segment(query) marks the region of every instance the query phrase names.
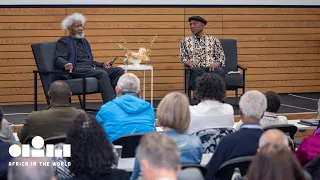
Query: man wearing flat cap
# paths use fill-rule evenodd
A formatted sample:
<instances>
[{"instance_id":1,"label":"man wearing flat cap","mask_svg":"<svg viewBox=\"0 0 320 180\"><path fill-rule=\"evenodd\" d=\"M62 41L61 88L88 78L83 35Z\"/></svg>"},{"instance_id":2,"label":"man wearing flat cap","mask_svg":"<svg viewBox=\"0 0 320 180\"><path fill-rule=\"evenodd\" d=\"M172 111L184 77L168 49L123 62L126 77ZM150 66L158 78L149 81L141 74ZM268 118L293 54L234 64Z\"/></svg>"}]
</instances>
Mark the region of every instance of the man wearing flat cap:
<instances>
[{"instance_id":1,"label":"man wearing flat cap","mask_svg":"<svg viewBox=\"0 0 320 180\"><path fill-rule=\"evenodd\" d=\"M192 35L188 36L181 40L180 53L180 58L181 64L187 68L191 68L191 79L192 89L195 90L196 88L196 78L206 72L214 72L220 75L224 80L225 73L222 67L225 65L225 55L222 46L220 42L216 37L205 35L203 31L204 27L207 23L205 19L199 16L193 16L188 18Z\"/></svg>"}]
</instances>

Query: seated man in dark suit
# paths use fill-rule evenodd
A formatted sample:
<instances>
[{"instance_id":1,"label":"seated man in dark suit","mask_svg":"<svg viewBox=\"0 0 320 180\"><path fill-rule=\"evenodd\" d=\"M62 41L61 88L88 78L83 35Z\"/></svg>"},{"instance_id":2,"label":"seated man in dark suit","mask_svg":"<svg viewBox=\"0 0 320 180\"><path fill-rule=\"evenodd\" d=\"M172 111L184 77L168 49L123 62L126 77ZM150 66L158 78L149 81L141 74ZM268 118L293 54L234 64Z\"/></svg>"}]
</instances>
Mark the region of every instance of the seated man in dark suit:
<instances>
[{"instance_id":1,"label":"seated man in dark suit","mask_svg":"<svg viewBox=\"0 0 320 180\"><path fill-rule=\"evenodd\" d=\"M267 107L267 101L265 95L258 91L247 91L241 98L239 104L239 112L243 122L241 126L239 131L228 135L221 139L217 148L214 154L211 159L207 165L207 173L205 179L210 180L214 179L215 174L218 170L220 166L224 163L229 160L237 157L248 156L252 156L256 154L260 137L262 135L263 131L262 127L260 126L259 121L263 115Z\"/></svg>"},{"instance_id":2,"label":"seated man in dark suit","mask_svg":"<svg viewBox=\"0 0 320 180\"><path fill-rule=\"evenodd\" d=\"M74 13L63 20L61 24L63 29L68 29L69 33L69 36L64 36L59 39L57 45L55 55L55 66L58 68L63 69L67 71L78 73L85 73L89 77L97 77L99 84L99 88L104 104L116 97L114 89L120 76L124 73L123 69L118 67L113 69L113 62L107 62L103 63L95 61L94 60L89 43L84 37L84 24L86 20L82 14L78 13ZM72 76L72 78L79 78L79 76Z\"/></svg>"},{"instance_id":3,"label":"seated man in dark suit","mask_svg":"<svg viewBox=\"0 0 320 180\"><path fill-rule=\"evenodd\" d=\"M66 135L68 131L72 124L72 120L78 115L85 112L82 110L71 107L70 100L72 95L70 89L68 85L65 81L56 81L51 84L48 94L50 101L50 105L47 110L39 111L34 111L30 113L26 119L22 128L18 133L18 136L21 143L24 143L27 137L40 136L45 139L51 137L55 136Z\"/></svg>"}]
</instances>

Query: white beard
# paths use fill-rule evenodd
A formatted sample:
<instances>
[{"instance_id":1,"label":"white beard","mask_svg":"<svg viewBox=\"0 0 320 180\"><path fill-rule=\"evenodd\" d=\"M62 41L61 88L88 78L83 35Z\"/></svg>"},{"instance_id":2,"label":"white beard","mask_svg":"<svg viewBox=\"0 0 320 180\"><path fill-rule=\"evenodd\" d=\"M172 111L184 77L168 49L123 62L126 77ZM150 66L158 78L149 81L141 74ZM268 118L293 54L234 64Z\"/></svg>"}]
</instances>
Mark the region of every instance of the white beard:
<instances>
[{"instance_id":1,"label":"white beard","mask_svg":"<svg viewBox=\"0 0 320 180\"><path fill-rule=\"evenodd\" d=\"M84 38L84 32L81 33L83 34L77 34L76 33L75 38L79 39Z\"/></svg>"}]
</instances>

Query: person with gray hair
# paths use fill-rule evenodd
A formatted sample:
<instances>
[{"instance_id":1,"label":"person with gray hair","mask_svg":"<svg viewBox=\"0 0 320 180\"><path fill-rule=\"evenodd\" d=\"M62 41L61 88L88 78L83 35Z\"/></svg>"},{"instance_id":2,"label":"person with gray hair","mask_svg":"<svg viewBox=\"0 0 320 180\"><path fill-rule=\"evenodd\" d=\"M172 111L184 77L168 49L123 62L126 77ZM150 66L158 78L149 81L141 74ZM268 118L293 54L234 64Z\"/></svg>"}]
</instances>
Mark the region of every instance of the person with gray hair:
<instances>
[{"instance_id":1,"label":"person with gray hair","mask_svg":"<svg viewBox=\"0 0 320 180\"><path fill-rule=\"evenodd\" d=\"M289 148L289 144L287 136L281 131L277 129L272 129L265 131L262 135L259 140L259 149L260 149L264 146L269 143L270 144L276 144L285 146Z\"/></svg>"},{"instance_id":2,"label":"person with gray hair","mask_svg":"<svg viewBox=\"0 0 320 180\"><path fill-rule=\"evenodd\" d=\"M99 87L104 104L115 98L116 94L114 89L120 76L124 73L124 69L117 67L113 67L114 61L100 62L95 61L92 53L91 48L89 43L84 36L84 26L86 19L83 14L77 13L73 13L65 18L61 23L62 30L69 30L69 36L64 36L59 39L56 46L55 56L54 63L55 67L64 71L72 72L77 73L85 73L87 77L94 77L98 79ZM72 78L80 78L81 76L73 74L70 74L70 76L62 76L67 79Z\"/></svg>"},{"instance_id":3,"label":"person with gray hair","mask_svg":"<svg viewBox=\"0 0 320 180\"><path fill-rule=\"evenodd\" d=\"M37 157L38 158L32 157L19 157L12 159L11 164L13 164L12 166L9 166L8 175L8 180L56 180L54 173L54 168L52 163L50 159ZM24 163L25 165L23 166L19 165L19 166L14 164L19 164L20 163ZM43 164L46 163L45 165Z\"/></svg>"},{"instance_id":4,"label":"person with gray hair","mask_svg":"<svg viewBox=\"0 0 320 180\"><path fill-rule=\"evenodd\" d=\"M246 156L252 156L256 154L258 147L259 139L263 132L263 130L259 123L260 118L262 117L267 107L267 101L265 96L261 92L257 91L248 91L244 93L240 99L239 105L240 109L240 115L244 123L241 126L239 131L230 134L221 139L215 152L211 159L207 165L207 173L205 179L210 180L214 179L216 173L221 165L225 162L229 160L237 157Z\"/></svg>"},{"instance_id":5,"label":"person with gray hair","mask_svg":"<svg viewBox=\"0 0 320 180\"><path fill-rule=\"evenodd\" d=\"M178 175L178 171L181 169L181 165L179 163L180 154L179 149L175 142L165 135L156 132L152 132L154 133L149 133L145 135L141 138L139 146L138 146L136 155L141 165L141 168L144 180L154 180L161 179L176 180Z\"/></svg>"},{"instance_id":6,"label":"person with gray hair","mask_svg":"<svg viewBox=\"0 0 320 180\"><path fill-rule=\"evenodd\" d=\"M117 98L103 105L100 109L95 118L102 124L110 142L112 142L122 136L130 134L141 133L147 133L153 131L157 131L154 124L155 120L155 117L153 108L149 102L143 100L139 97L140 89L140 81L137 76L131 73L126 73L120 77L116 87Z\"/></svg>"}]
</instances>

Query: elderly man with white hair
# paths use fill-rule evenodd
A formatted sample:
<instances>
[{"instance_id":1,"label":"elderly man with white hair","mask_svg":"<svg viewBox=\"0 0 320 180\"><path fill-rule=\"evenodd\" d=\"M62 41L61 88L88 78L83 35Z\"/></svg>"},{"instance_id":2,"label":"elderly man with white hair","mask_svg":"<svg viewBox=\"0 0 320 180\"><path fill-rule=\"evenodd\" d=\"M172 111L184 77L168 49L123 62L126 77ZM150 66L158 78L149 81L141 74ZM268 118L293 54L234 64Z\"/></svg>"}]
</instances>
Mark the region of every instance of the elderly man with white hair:
<instances>
[{"instance_id":1,"label":"elderly man with white hair","mask_svg":"<svg viewBox=\"0 0 320 180\"><path fill-rule=\"evenodd\" d=\"M113 61L108 61L103 63L95 61L92 54L90 45L88 41L84 38L84 25L86 21L85 17L79 13L75 13L68 16L62 21L61 25L63 30L69 30L69 36L64 36L59 39L56 46L55 57L55 62L54 60L55 67L66 71L78 73L85 73L89 77L95 77L98 79L99 87L104 104L105 103L115 98L115 93L114 89L120 76L124 73L123 69L118 67L114 68L113 65ZM64 77L67 78L80 78L76 75L71 75L71 77Z\"/></svg>"},{"instance_id":2,"label":"elderly man with white hair","mask_svg":"<svg viewBox=\"0 0 320 180\"><path fill-rule=\"evenodd\" d=\"M237 157L246 156L252 156L256 154L258 147L259 139L263 132L263 130L259 123L259 121L263 115L267 107L267 101L265 95L258 91L247 91L241 98L239 103L240 111L240 115L243 121L239 131L228 135L221 139L215 152L211 159L207 165L207 173L205 179L210 180L214 179L214 177L220 166L225 162L229 160Z\"/></svg>"},{"instance_id":3,"label":"elderly man with white hair","mask_svg":"<svg viewBox=\"0 0 320 180\"><path fill-rule=\"evenodd\" d=\"M102 124L110 142L112 142L122 136L130 134L141 133L147 133L152 131L156 131L154 123L155 121L155 117L153 108L150 103L139 98L140 88L140 81L137 76L131 73L126 73L120 77L116 87L117 98L103 105L100 109L95 118Z\"/></svg>"}]
</instances>

